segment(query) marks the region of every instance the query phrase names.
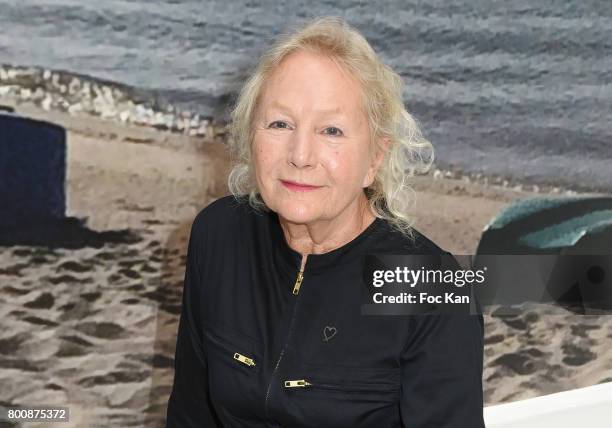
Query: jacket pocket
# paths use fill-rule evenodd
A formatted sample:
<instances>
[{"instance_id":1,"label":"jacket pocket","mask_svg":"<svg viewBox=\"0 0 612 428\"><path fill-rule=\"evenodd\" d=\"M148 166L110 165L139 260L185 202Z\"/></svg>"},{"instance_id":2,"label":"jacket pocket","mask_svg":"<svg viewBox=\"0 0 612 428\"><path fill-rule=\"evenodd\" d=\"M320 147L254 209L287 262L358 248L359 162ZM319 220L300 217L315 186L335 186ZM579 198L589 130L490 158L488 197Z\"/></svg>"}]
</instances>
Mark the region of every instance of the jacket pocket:
<instances>
[{"instance_id":1,"label":"jacket pocket","mask_svg":"<svg viewBox=\"0 0 612 428\"><path fill-rule=\"evenodd\" d=\"M315 389L333 391L339 391L349 393L370 393L375 392L396 394L400 388L396 385L384 383L345 381L341 382L313 377L307 379L285 380L284 386L287 388L298 387L305 387Z\"/></svg>"},{"instance_id":2,"label":"jacket pocket","mask_svg":"<svg viewBox=\"0 0 612 428\"><path fill-rule=\"evenodd\" d=\"M288 393L294 393L291 391L303 391L306 395L310 391L318 394L347 396L368 395L379 397L386 399L393 399L399 395L400 389L400 379L398 370L391 370L379 371L381 370L367 371L362 370L340 373L334 370L334 373L312 372L306 372L301 376L297 376L285 379L283 384Z\"/></svg>"},{"instance_id":3,"label":"jacket pocket","mask_svg":"<svg viewBox=\"0 0 612 428\"><path fill-rule=\"evenodd\" d=\"M253 344L252 340L245 335L238 333L224 326L218 325L212 325L205 328L205 337L209 345L209 349L217 355L221 360L226 362L230 367L245 371L249 373L255 373L259 371L261 361L259 361L258 355Z\"/></svg>"}]
</instances>

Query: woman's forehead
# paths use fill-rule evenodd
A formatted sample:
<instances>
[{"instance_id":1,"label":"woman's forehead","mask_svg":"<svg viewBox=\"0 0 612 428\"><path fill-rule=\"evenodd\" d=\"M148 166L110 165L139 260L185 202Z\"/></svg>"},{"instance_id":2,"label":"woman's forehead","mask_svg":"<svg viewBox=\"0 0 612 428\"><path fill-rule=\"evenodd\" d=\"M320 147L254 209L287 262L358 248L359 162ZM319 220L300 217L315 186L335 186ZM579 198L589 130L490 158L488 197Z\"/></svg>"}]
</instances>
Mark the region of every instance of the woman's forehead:
<instances>
[{"instance_id":1,"label":"woman's forehead","mask_svg":"<svg viewBox=\"0 0 612 428\"><path fill-rule=\"evenodd\" d=\"M338 117L353 118L363 112L361 97L362 90L359 84L345 76L336 74L333 78L326 79L325 73L314 75L302 74L291 74L285 71L285 75L278 79L278 75L270 77L262 89L261 106L267 111L281 112L291 115L297 115L306 111L317 116L326 117Z\"/></svg>"},{"instance_id":2,"label":"woman's forehead","mask_svg":"<svg viewBox=\"0 0 612 428\"><path fill-rule=\"evenodd\" d=\"M331 105L333 106L325 107L316 107L312 109L312 112L316 114L328 117L341 116L347 116L346 108L344 106L336 104ZM276 110L290 114L295 114L294 108L290 105L286 104L283 100L278 98L275 98L270 100L267 107L271 110Z\"/></svg>"}]
</instances>

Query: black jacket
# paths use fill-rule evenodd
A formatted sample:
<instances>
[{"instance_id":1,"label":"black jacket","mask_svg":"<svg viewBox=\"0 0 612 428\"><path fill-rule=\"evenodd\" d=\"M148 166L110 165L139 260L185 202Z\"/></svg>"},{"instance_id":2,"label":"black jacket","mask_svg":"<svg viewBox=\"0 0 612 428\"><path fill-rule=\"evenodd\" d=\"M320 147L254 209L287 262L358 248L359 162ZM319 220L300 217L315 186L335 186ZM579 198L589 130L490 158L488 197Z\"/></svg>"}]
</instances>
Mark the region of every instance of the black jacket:
<instances>
[{"instance_id":1,"label":"black jacket","mask_svg":"<svg viewBox=\"0 0 612 428\"><path fill-rule=\"evenodd\" d=\"M192 427L408 427L412 428L439 427L484 428L482 378L484 328L482 315L406 316L361 315L360 285L363 254L449 254L417 232L416 245L391 228L386 221L378 218L353 241L328 253L309 255L299 284L300 254L287 245L275 212L257 213L246 202L238 203L231 195L215 201L199 212L193 223L189 240L182 309L177 336L174 382L167 410L167 428Z\"/></svg>"}]
</instances>

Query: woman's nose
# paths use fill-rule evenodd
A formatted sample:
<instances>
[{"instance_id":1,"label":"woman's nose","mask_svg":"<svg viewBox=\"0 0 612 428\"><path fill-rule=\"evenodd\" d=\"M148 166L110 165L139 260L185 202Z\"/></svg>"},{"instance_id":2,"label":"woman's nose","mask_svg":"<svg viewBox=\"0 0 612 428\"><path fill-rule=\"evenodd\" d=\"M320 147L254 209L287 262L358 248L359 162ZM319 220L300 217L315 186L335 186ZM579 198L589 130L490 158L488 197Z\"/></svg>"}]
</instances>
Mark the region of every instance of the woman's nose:
<instances>
[{"instance_id":1,"label":"woman's nose","mask_svg":"<svg viewBox=\"0 0 612 428\"><path fill-rule=\"evenodd\" d=\"M288 157L289 162L297 167L306 167L314 165L315 147L316 142L314 133L311 130L304 127L293 132L290 140Z\"/></svg>"}]
</instances>

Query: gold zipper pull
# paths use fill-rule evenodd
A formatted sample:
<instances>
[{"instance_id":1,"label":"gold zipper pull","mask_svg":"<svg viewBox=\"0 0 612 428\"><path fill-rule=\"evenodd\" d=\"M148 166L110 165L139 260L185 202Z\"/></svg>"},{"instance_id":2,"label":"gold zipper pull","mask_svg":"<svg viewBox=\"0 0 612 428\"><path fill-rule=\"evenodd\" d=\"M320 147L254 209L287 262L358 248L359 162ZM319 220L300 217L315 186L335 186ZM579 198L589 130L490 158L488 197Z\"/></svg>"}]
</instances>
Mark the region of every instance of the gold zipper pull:
<instances>
[{"instance_id":1,"label":"gold zipper pull","mask_svg":"<svg viewBox=\"0 0 612 428\"><path fill-rule=\"evenodd\" d=\"M303 272L300 270L298 273L295 284L293 290L293 294L296 295L300 292L299 291L302 281L303 277Z\"/></svg>"},{"instance_id":2,"label":"gold zipper pull","mask_svg":"<svg viewBox=\"0 0 612 428\"><path fill-rule=\"evenodd\" d=\"M303 274L308 255L309 254L304 254L302 257L301 266L296 279L293 290L293 294L296 295L299 293L300 288L303 278Z\"/></svg>"},{"instance_id":3,"label":"gold zipper pull","mask_svg":"<svg viewBox=\"0 0 612 428\"><path fill-rule=\"evenodd\" d=\"M304 387L309 386L312 384L310 383L304 379L299 379L301 380L289 380L284 382L284 386L287 387Z\"/></svg>"},{"instance_id":4,"label":"gold zipper pull","mask_svg":"<svg viewBox=\"0 0 612 428\"><path fill-rule=\"evenodd\" d=\"M235 353L233 358L249 366L254 366L255 364L254 360L239 353Z\"/></svg>"}]
</instances>

